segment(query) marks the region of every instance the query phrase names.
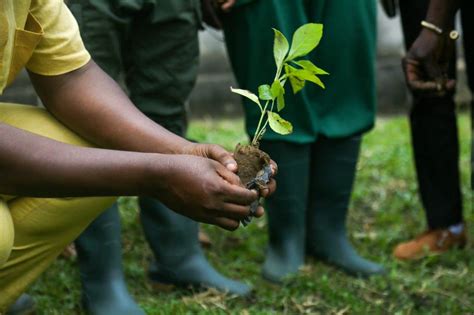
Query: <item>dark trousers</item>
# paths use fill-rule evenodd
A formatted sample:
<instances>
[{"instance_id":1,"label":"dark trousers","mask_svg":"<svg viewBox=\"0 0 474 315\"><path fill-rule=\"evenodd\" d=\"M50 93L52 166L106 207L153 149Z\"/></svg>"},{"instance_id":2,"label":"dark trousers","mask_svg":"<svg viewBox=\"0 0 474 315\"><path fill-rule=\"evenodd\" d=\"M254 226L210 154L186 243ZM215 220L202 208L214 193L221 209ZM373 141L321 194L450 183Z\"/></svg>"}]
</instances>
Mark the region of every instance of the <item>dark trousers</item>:
<instances>
[{"instance_id":1,"label":"dark trousers","mask_svg":"<svg viewBox=\"0 0 474 315\"><path fill-rule=\"evenodd\" d=\"M459 156L459 143L455 111L454 94L445 97L433 98L414 96L413 105L410 116L411 133L415 164L420 194L427 218L429 228L433 229L446 227L450 225L462 222L462 201L460 185ZM408 49L421 31L420 21L425 19L429 0L416 1L400 0L400 7L406 49ZM464 1L462 12L462 21L464 34L465 56L470 87L473 92L474 74L474 33L474 12L469 1ZM450 76L455 77L455 57L453 54L450 72Z\"/></svg>"},{"instance_id":2,"label":"dark trousers","mask_svg":"<svg viewBox=\"0 0 474 315\"><path fill-rule=\"evenodd\" d=\"M148 1L136 0L69 0L68 5L78 22L83 40L94 61L110 76L117 81L123 78L131 100L148 117L172 132L183 136L187 125L185 104L194 86L198 71L199 51L198 32L200 25L199 0L152 0Z\"/></svg>"}]
</instances>

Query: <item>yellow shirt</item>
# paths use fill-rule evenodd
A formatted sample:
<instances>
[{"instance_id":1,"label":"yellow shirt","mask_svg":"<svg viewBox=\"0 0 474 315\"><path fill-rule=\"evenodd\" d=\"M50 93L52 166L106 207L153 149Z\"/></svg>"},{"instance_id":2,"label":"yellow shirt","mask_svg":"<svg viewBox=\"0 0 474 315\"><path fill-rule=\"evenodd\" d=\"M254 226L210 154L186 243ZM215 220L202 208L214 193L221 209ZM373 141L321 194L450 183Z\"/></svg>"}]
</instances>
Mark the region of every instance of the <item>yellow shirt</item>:
<instances>
[{"instance_id":1,"label":"yellow shirt","mask_svg":"<svg viewBox=\"0 0 474 315\"><path fill-rule=\"evenodd\" d=\"M32 72L43 75L60 75L77 69L84 65L90 60L90 56L84 46L80 36L78 26L74 18L62 0L0 0L0 95L6 86L12 82L21 69L25 67Z\"/></svg>"}]
</instances>

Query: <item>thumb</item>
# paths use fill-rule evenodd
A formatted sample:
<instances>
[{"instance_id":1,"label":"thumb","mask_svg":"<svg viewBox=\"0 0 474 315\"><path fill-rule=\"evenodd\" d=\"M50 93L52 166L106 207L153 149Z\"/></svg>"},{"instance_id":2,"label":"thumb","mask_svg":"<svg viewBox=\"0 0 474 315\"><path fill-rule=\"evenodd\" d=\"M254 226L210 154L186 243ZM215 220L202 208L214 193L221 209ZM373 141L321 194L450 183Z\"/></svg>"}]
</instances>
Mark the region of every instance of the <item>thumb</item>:
<instances>
[{"instance_id":1,"label":"thumb","mask_svg":"<svg viewBox=\"0 0 474 315\"><path fill-rule=\"evenodd\" d=\"M208 145L206 154L208 158L212 159L216 161L225 166L228 170L232 172L236 172L237 170L237 163L233 157L233 155L229 152L223 148L217 145Z\"/></svg>"}]
</instances>

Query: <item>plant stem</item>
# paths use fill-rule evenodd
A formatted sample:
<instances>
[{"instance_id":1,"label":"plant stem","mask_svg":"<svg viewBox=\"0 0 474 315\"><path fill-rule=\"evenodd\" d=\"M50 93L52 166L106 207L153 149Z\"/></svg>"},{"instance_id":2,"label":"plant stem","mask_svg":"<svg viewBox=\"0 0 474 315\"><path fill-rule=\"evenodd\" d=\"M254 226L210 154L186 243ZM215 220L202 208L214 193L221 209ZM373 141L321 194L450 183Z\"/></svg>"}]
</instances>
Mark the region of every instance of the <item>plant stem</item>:
<instances>
[{"instance_id":1,"label":"plant stem","mask_svg":"<svg viewBox=\"0 0 474 315\"><path fill-rule=\"evenodd\" d=\"M255 134L250 145L257 146L259 141L263 136L265 129L268 124L268 120L267 109L270 101L266 101L264 108L260 108L261 112L261 114L257 127ZM285 79L285 75L280 78L281 73L284 65L284 61L278 68L277 66L277 71L275 76L274 81L279 80ZM273 111L275 100L272 100L271 104L270 111ZM267 117L264 123L262 128L262 123L265 117ZM284 88L284 85L285 81L284 81L283 86Z\"/></svg>"},{"instance_id":2,"label":"plant stem","mask_svg":"<svg viewBox=\"0 0 474 315\"><path fill-rule=\"evenodd\" d=\"M261 114L257 127L255 135L251 143L252 145L257 146L258 141L258 137L257 137L261 132L261 125L264 118L266 114L266 110L268 106L269 102L270 101L267 101L264 107L262 111L261 109Z\"/></svg>"},{"instance_id":3,"label":"plant stem","mask_svg":"<svg viewBox=\"0 0 474 315\"><path fill-rule=\"evenodd\" d=\"M269 120L267 114L267 118L264 123L262 128L261 129L259 134L256 134L255 138L257 139L257 143L259 139L262 138L268 124ZM275 101L272 101L269 112L270 111L273 111L273 109Z\"/></svg>"}]
</instances>

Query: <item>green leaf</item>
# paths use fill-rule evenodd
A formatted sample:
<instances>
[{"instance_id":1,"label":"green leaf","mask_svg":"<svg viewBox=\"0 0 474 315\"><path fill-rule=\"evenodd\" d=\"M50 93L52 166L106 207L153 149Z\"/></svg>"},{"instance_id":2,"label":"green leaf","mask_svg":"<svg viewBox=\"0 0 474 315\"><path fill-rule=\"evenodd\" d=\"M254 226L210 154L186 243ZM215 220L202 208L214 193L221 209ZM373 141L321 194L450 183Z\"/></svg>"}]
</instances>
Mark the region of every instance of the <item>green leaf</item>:
<instances>
[{"instance_id":1,"label":"green leaf","mask_svg":"<svg viewBox=\"0 0 474 315\"><path fill-rule=\"evenodd\" d=\"M269 101L267 100L272 100L274 99L270 86L267 84L263 85L260 85L258 89L259 94L259 98L262 100Z\"/></svg>"},{"instance_id":2,"label":"green leaf","mask_svg":"<svg viewBox=\"0 0 474 315\"><path fill-rule=\"evenodd\" d=\"M273 97L273 98L277 98L280 94L283 89L283 88L279 80L278 79L274 81L271 86L271 93Z\"/></svg>"},{"instance_id":3,"label":"green leaf","mask_svg":"<svg viewBox=\"0 0 474 315\"><path fill-rule=\"evenodd\" d=\"M279 31L278 30L273 28L274 32L274 57L277 68L280 68L287 54L289 49L289 45L288 41L284 35Z\"/></svg>"},{"instance_id":4,"label":"green leaf","mask_svg":"<svg viewBox=\"0 0 474 315\"><path fill-rule=\"evenodd\" d=\"M291 75L299 79L299 80L308 81L312 82L318 85L322 88L325 89L325 86L323 82L313 73L307 70L303 69L299 69L297 70L292 72ZM290 76L290 80L291 82L291 78Z\"/></svg>"},{"instance_id":5,"label":"green leaf","mask_svg":"<svg viewBox=\"0 0 474 315\"><path fill-rule=\"evenodd\" d=\"M285 101L284 94L285 93L281 94L277 97L277 110L280 111L285 108Z\"/></svg>"},{"instance_id":6,"label":"green leaf","mask_svg":"<svg viewBox=\"0 0 474 315\"><path fill-rule=\"evenodd\" d=\"M247 90L241 89L235 89L231 87L231 91L234 93L238 94L247 98L256 103L259 107L261 111L263 111L262 107L258 98L257 95L256 95L251 92Z\"/></svg>"},{"instance_id":7,"label":"green leaf","mask_svg":"<svg viewBox=\"0 0 474 315\"><path fill-rule=\"evenodd\" d=\"M281 111L285 106L285 102L284 97L285 91L283 86L279 80L275 80L272 84L271 89L272 96L277 99L277 107L278 111Z\"/></svg>"},{"instance_id":8,"label":"green leaf","mask_svg":"<svg viewBox=\"0 0 474 315\"><path fill-rule=\"evenodd\" d=\"M293 129L292 124L289 122L283 119L279 114L269 111L267 111L268 118L269 120L269 124L272 130L279 134L284 135L286 135L292 133Z\"/></svg>"},{"instance_id":9,"label":"green leaf","mask_svg":"<svg viewBox=\"0 0 474 315\"><path fill-rule=\"evenodd\" d=\"M323 33L323 24L309 23L298 28L295 32L293 36L291 48L288 56L286 60L292 60L298 57L304 56L311 52L313 49L317 47L322 37Z\"/></svg>"},{"instance_id":10,"label":"green leaf","mask_svg":"<svg viewBox=\"0 0 474 315\"><path fill-rule=\"evenodd\" d=\"M300 91L304 88L305 85L305 81L294 75L294 72L299 71L299 70L291 66L287 65L285 65L285 72L288 77L290 81L290 84L292 88L294 94L298 93Z\"/></svg>"},{"instance_id":11,"label":"green leaf","mask_svg":"<svg viewBox=\"0 0 474 315\"><path fill-rule=\"evenodd\" d=\"M319 75L329 75L329 73L322 69L318 67L312 62L309 60L301 60L297 61L293 61L294 63L298 65L304 69L314 73L314 74Z\"/></svg>"}]
</instances>

